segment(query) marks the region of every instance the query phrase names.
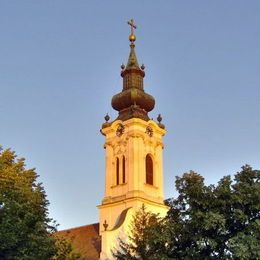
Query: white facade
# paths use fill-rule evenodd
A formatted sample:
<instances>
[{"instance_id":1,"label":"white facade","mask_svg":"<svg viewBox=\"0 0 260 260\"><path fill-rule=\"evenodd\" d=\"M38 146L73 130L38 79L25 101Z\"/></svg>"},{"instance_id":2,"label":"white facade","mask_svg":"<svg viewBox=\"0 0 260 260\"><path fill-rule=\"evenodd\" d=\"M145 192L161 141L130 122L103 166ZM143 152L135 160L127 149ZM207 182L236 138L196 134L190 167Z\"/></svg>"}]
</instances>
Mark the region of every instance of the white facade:
<instances>
[{"instance_id":1,"label":"white facade","mask_svg":"<svg viewBox=\"0 0 260 260\"><path fill-rule=\"evenodd\" d=\"M100 233L102 242L100 260L112 259L111 250L116 248L118 236L127 236L132 218L133 214L137 210L144 204L148 210L154 213L158 213L163 217L166 213L168 208L163 203L164 198L163 183L163 142L162 138L166 131L161 125L152 120L147 121L137 118L132 118L125 121L117 120L110 124L104 125L101 131L106 138L104 147L105 149L106 167L105 176L105 194L101 204L98 206L100 213Z\"/></svg>"}]
</instances>

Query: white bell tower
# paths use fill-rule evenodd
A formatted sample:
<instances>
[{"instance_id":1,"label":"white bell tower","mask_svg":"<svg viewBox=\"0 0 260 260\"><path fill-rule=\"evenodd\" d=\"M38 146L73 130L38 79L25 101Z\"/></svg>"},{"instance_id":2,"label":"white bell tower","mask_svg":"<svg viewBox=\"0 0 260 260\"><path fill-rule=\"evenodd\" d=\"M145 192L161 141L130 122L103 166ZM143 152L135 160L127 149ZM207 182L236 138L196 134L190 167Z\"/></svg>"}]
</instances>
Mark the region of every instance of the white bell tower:
<instances>
[{"instance_id":1,"label":"white bell tower","mask_svg":"<svg viewBox=\"0 0 260 260\"><path fill-rule=\"evenodd\" d=\"M113 259L111 252L117 245L117 240L118 236L127 235L133 214L144 204L148 211L159 214L163 217L166 213L168 208L164 205L163 182L163 137L166 132L164 125L161 122L161 116L159 115L156 122L149 118L148 113L154 108L155 102L154 98L145 92L143 86L143 79L145 75L144 66L139 67L135 52L135 47L134 42L136 38L133 31L136 27L132 20L127 23L131 26L130 45L130 53L127 65L122 65L121 75L123 79L123 88L121 92L115 95L112 99L112 107L119 112L117 119L111 122L108 114L105 118L106 122L102 126L101 132L105 137L106 170L105 175L105 195L101 203L98 207L100 212L100 218L101 252L100 259Z\"/></svg>"}]
</instances>

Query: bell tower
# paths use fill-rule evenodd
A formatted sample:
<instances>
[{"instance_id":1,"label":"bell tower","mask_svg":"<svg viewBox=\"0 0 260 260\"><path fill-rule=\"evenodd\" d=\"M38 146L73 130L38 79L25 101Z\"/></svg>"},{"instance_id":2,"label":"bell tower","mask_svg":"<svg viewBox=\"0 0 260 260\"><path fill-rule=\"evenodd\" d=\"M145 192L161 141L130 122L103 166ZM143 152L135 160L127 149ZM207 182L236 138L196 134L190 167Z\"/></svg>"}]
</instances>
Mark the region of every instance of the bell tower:
<instances>
[{"instance_id":1,"label":"bell tower","mask_svg":"<svg viewBox=\"0 0 260 260\"><path fill-rule=\"evenodd\" d=\"M133 19L127 23L131 26L131 33L129 37L130 43L130 52L127 64L121 66L121 76L123 79L123 87L121 92L113 96L112 101L112 107L119 112L116 119L111 122L108 114L105 118L106 122L102 126L101 132L105 137L105 194L101 204L98 206L100 214L100 233L102 242L100 259L113 259L110 251L116 247L118 236L129 232L129 227L133 214L137 210L144 204L148 210L154 213L158 213L163 217L166 213L168 208L164 205L163 182L163 141L162 139L166 132L164 125L161 123L162 117L159 115L156 122L149 118L148 112L153 110L155 103L155 99L144 90L143 80L145 76L145 65L139 66L135 51L135 43L136 37L134 33L135 26Z\"/></svg>"}]
</instances>

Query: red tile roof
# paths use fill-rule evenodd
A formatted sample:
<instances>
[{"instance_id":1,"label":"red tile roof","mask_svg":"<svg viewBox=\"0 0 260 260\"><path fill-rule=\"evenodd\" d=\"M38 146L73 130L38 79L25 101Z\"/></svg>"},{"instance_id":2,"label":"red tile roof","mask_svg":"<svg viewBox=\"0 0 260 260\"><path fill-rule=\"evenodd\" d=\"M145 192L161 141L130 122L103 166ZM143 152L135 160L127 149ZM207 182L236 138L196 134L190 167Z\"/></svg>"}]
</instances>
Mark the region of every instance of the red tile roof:
<instances>
[{"instance_id":1,"label":"red tile roof","mask_svg":"<svg viewBox=\"0 0 260 260\"><path fill-rule=\"evenodd\" d=\"M101 238L99 235L99 223L94 223L96 224L87 225L59 231L56 234L69 240L76 251L81 254L82 257L86 257L87 259L88 260L98 260L101 249Z\"/></svg>"}]
</instances>

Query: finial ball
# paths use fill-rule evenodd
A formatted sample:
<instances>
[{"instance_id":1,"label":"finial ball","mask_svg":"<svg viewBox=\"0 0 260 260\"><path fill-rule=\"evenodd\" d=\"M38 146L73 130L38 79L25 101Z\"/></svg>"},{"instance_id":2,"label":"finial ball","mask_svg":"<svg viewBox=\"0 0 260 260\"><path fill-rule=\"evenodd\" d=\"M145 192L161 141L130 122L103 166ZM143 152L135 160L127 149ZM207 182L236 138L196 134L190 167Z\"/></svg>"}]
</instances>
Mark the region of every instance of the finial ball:
<instances>
[{"instance_id":1,"label":"finial ball","mask_svg":"<svg viewBox=\"0 0 260 260\"><path fill-rule=\"evenodd\" d=\"M162 117L160 113L157 118L157 120L160 124L162 120Z\"/></svg>"},{"instance_id":2,"label":"finial ball","mask_svg":"<svg viewBox=\"0 0 260 260\"><path fill-rule=\"evenodd\" d=\"M108 114L108 112L104 118L106 122L108 122L110 118L110 116Z\"/></svg>"},{"instance_id":3,"label":"finial ball","mask_svg":"<svg viewBox=\"0 0 260 260\"><path fill-rule=\"evenodd\" d=\"M134 34L130 34L132 35L129 35L129 41L134 42L136 40L136 36Z\"/></svg>"}]
</instances>

